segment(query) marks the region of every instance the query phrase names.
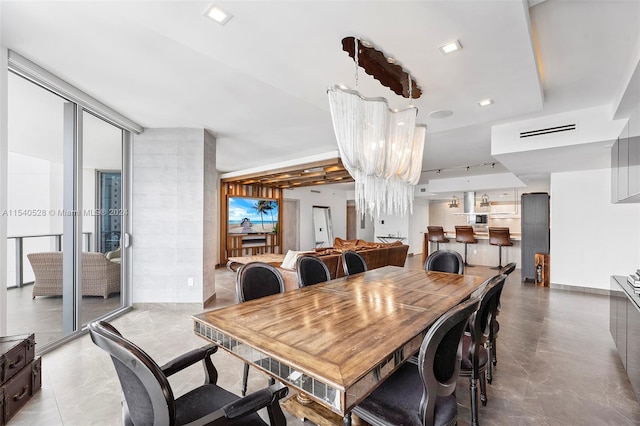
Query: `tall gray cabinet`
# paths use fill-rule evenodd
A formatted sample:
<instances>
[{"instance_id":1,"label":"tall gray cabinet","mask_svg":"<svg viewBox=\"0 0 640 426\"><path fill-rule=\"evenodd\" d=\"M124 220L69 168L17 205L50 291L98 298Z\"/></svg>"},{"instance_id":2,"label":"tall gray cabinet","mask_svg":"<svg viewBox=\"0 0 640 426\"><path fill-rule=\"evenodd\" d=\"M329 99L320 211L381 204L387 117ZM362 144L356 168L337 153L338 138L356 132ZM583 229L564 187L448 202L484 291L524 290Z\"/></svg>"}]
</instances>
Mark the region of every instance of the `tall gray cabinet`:
<instances>
[{"instance_id":1,"label":"tall gray cabinet","mask_svg":"<svg viewBox=\"0 0 640 426\"><path fill-rule=\"evenodd\" d=\"M548 193L526 193L521 195L521 266L521 280L529 279L533 280L535 276L535 253L549 254L550 242L550 210L549 206L550 198Z\"/></svg>"}]
</instances>

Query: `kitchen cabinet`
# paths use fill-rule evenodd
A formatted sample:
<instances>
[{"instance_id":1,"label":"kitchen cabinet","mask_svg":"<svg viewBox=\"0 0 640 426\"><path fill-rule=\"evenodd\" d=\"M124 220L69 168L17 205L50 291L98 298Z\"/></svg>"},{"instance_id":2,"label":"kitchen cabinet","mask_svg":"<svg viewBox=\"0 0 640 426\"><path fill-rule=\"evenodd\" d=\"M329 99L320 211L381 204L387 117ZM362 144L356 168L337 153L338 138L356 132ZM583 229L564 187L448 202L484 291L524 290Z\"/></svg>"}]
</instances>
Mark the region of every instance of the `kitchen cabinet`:
<instances>
[{"instance_id":1,"label":"kitchen cabinet","mask_svg":"<svg viewBox=\"0 0 640 426\"><path fill-rule=\"evenodd\" d=\"M612 147L611 152L612 189L611 191L613 203L635 203L640 202L640 135L633 135L630 131L630 122L627 123L621 133Z\"/></svg>"},{"instance_id":2,"label":"kitchen cabinet","mask_svg":"<svg viewBox=\"0 0 640 426\"><path fill-rule=\"evenodd\" d=\"M624 276L612 276L611 281L610 304L610 331L623 365L636 395L640 400L640 297L635 291L633 287L629 284Z\"/></svg>"},{"instance_id":3,"label":"kitchen cabinet","mask_svg":"<svg viewBox=\"0 0 640 426\"><path fill-rule=\"evenodd\" d=\"M525 193L521 197L521 281L528 279L534 280L535 276L535 255L538 253L545 254L549 254L550 242L550 211L549 202L550 198L548 193Z\"/></svg>"}]
</instances>

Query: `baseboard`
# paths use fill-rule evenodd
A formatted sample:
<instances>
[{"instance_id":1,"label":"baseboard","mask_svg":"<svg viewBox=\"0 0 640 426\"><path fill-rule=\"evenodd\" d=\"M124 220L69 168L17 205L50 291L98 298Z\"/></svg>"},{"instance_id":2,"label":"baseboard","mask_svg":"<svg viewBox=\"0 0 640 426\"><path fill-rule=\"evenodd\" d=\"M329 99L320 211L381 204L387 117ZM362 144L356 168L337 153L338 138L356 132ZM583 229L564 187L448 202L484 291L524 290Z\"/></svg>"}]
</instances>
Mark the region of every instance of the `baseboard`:
<instances>
[{"instance_id":1,"label":"baseboard","mask_svg":"<svg viewBox=\"0 0 640 426\"><path fill-rule=\"evenodd\" d=\"M610 289L604 289L588 287L570 285L550 283L550 288L559 290L586 293L597 294L609 296L610 294Z\"/></svg>"}]
</instances>

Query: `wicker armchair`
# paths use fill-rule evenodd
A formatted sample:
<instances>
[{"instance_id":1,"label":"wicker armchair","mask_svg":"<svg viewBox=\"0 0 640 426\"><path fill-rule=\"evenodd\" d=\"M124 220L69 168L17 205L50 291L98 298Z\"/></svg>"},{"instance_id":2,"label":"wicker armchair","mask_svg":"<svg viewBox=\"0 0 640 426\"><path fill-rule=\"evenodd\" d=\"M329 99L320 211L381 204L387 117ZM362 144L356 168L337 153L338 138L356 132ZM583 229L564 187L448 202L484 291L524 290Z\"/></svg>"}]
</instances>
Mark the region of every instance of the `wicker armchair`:
<instances>
[{"instance_id":1,"label":"wicker armchair","mask_svg":"<svg viewBox=\"0 0 640 426\"><path fill-rule=\"evenodd\" d=\"M82 296L101 296L106 299L112 293L120 293L120 264L109 261L102 253L86 252L82 254L83 279L82 288ZM29 253L27 256L34 272L35 278L32 295L33 299L37 296L61 296L63 288L62 257L62 252L42 252L40 253Z\"/></svg>"}]
</instances>

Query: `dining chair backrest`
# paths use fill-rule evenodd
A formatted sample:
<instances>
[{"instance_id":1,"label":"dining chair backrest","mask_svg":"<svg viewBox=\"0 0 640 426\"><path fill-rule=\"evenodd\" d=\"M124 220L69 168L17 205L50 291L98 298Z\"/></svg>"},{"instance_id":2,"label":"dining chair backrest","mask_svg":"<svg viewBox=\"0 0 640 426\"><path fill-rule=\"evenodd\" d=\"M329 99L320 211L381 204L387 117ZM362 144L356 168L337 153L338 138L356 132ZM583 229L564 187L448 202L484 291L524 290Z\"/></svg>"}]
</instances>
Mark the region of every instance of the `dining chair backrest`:
<instances>
[{"instance_id":1,"label":"dining chair backrest","mask_svg":"<svg viewBox=\"0 0 640 426\"><path fill-rule=\"evenodd\" d=\"M498 273L507 275L507 276L513 272L517 266L515 262L511 262L503 267L500 271L500 272Z\"/></svg>"},{"instance_id":2,"label":"dining chair backrest","mask_svg":"<svg viewBox=\"0 0 640 426\"><path fill-rule=\"evenodd\" d=\"M421 411L425 413L425 419L434 419L434 410L436 398L453 394L455 390L461 364L462 348L462 337L469 319L479 307L480 300L476 298L471 298L459 304L441 316L429 329L422 343L418 358L418 367L427 391L423 396L422 400L425 406Z\"/></svg>"},{"instance_id":3,"label":"dining chair backrest","mask_svg":"<svg viewBox=\"0 0 640 426\"><path fill-rule=\"evenodd\" d=\"M472 340L472 344L470 347L470 353L475 352L470 358L476 358L475 362L477 363L477 352L475 349L483 345L488 338L490 330L488 326L495 315L497 310L498 297L504 285L506 275L497 275L488 279L484 285L484 289L479 297L480 299L480 305L473 320L469 322Z\"/></svg>"},{"instance_id":4,"label":"dining chair backrest","mask_svg":"<svg viewBox=\"0 0 640 426\"><path fill-rule=\"evenodd\" d=\"M133 424L149 424L149 418L153 419L156 424L174 424L176 415L174 395L168 380L158 365L140 348L126 339L112 326L105 322L101 321L90 324L88 328L93 342L110 355L119 378L127 408L125 415L129 417Z\"/></svg>"},{"instance_id":5,"label":"dining chair backrest","mask_svg":"<svg viewBox=\"0 0 640 426\"><path fill-rule=\"evenodd\" d=\"M260 262L251 262L242 266L237 273L236 286L237 296L240 303L250 300L252 300L271 295L284 292L284 281L282 276L276 268L266 263Z\"/></svg>"},{"instance_id":6,"label":"dining chair backrest","mask_svg":"<svg viewBox=\"0 0 640 426\"><path fill-rule=\"evenodd\" d=\"M343 267L345 275L351 275L367 271L367 266L366 262L363 257L356 252L351 250L347 250L342 253L342 257Z\"/></svg>"},{"instance_id":7,"label":"dining chair backrest","mask_svg":"<svg viewBox=\"0 0 640 426\"><path fill-rule=\"evenodd\" d=\"M451 308L443 314L431 325L423 339L416 361L411 360L403 364L389 377L383 381L377 389L353 409L354 413L367 424L378 425L454 425L457 417L457 404L454 392L458 381L462 355L462 337L469 319L477 309L480 303L478 298L471 298Z\"/></svg>"},{"instance_id":8,"label":"dining chair backrest","mask_svg":"<svg viewBox=\"0 0 640 426\"><path fill-rule=\"evenodd\" d=\"M328 281L330 280L330 273L328 267L322 260L315 256L299 256L296 262L296 270L299 287L302 287Z\"/></svg>"},{"instance_id":9,"label":"dining chair backrest","mask_svg":"<svg viewBox=\"0 0 640 426\"><path fill-rule=\"evenodd\" d=\"M431 253L427 258L424 265L424 269L430 271L448 272L449 273L463 274L464 270L464 262L461 255L457 252L452 250L438 250Z\"/></svg>"},{"instance_id":10,"label":"dining chair backrest","mask_svg":"<svg viewBox=\"0 0 640 426\"><path fill-rule=\"evenodd\" d=\"M267 425L257 413L267 407L270 426L286 426L286 419L279 405L279 400L288 394L288 388L265 388L244 399L217 385L218 372L210 357L218 350L217 344L209 344L203 347L190 350L160 367L151 357L135 344L122 336L116 328L104 321L95 321L88 325L89 334L93 342L110 355L120 383L123 398L122 405L122 423L126 425L202 425L206 424L225 425ZM204 371L204 383L175 399L168 377L197 363L202 363Z\"/></svg>"}]
</instances>

